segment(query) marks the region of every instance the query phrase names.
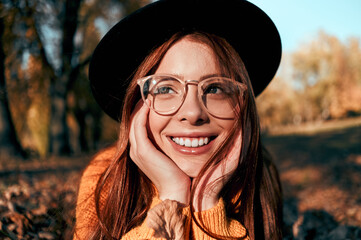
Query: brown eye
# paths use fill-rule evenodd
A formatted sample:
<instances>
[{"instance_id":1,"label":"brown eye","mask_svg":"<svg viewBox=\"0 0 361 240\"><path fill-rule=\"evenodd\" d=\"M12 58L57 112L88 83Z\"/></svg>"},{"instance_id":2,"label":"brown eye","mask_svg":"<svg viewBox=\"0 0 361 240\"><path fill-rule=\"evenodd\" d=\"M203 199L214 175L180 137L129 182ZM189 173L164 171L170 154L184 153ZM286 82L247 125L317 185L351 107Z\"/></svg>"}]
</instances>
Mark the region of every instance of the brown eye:
<instances>
[{"instance_id":1,"label":"brown eye","mask_svg":"<svg viewBox=\"0 0 361 240\"><path fill-rule=\"evenodd\" d=\"M222 87L217 85L218 84L212 84L208 86L204 89L203 94L219 94L223 93L223 89Z\"/></svg>"},{"instance_id":2,"label":"brown eye","mask_svg":"<svg viewBox=\"0 0 361 240\"><path fill-rule=\"evenodd\" d=\"M155 95L162 94L173 94L177 92L171 87L169 86L162 86L157 88L156 88L154 92L153 90L153 94Z\"/></svg>"}]
</instances>

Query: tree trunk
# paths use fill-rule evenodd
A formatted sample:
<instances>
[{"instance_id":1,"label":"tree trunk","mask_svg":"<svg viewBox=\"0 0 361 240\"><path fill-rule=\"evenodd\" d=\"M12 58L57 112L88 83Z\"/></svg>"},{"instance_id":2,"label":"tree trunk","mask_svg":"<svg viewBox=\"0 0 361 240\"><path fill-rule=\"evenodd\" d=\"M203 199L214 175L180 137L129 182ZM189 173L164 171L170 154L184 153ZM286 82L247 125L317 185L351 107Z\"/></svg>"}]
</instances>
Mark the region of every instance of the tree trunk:
<instances>
[{"instance_id":1,"label":"tree trunk","mask_svg":"<svg viewBox=\"0 0 361 240\"><path fill-rule=\"evenodd\" d=\"M6 155L8 156L20 154L22 157L26 157L25 151L22 148L18 141L13 123L11 117L9 108L6 88L5 81L5 56L3 48L3 39L4 31L5 27L3 18L0 18L0 155L2 158Z\"/></svg>"},{"instance_id":2,"label":"tree trunk","mask_svg":"<svg viewBox=\"0 0 361 240\"><path fill-rule=\"evenodd\" d=\"M55 155L66 155L70 153L70 149L69 136L68 129L66 121L66 86L62 84L65 81L61 78L56 80L51 86L51 119L50 134L51 132L51 142L50 151ZM64 79L67 76L63 76Z\"/></svg>"},{"instance_id":3,"label":"tree trunk","mask_svg":"<svg viewBox=\"0 0 361 240\"><path fill-rule=\"evenodd\" d=\"M62 38L62 49L61 53L62 61L61 75L52 83L51 90L52 105L51 138L51 152L56 155L65 155L71 152L69 137L69 130L66 119L67 113L67 93L71 74L73 68L71 63L74 55L74 38L78 24L78 16L81 0L67 0L65 3L65 13L62 27L63 31Z\"/></svg>"}]
</instances>

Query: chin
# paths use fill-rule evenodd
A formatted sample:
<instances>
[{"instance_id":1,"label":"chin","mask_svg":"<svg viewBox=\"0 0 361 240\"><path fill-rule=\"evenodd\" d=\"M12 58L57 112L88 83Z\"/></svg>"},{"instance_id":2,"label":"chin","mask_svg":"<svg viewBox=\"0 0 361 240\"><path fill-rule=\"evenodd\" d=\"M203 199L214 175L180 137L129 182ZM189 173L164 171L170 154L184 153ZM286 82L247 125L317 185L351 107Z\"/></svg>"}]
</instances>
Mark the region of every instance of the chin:
<instances>
[{"instance_id":1,"label":"chin","mask_svg":"<svg viewBox=\"0 0 361 240\"><path fill-rule=\"evenodd\" d=\"M179 166L182 171L191 178L194 178L198 176L203 166L199 167L200 166L189 166L185 167Z\"/></svg>"},{"instance_id":2,"label":"chin","mask_svg":"<svg viewBox=\"0 0 361 240\"><path fill-rule=\"evenodd\" d=\"M174 154L169 156L173 161L185 174L191 178L193 178L197 177L206 163L209 157L210 156L190 156L185 155L181 156L177 155Z\"/></svg>"}]
</instances>

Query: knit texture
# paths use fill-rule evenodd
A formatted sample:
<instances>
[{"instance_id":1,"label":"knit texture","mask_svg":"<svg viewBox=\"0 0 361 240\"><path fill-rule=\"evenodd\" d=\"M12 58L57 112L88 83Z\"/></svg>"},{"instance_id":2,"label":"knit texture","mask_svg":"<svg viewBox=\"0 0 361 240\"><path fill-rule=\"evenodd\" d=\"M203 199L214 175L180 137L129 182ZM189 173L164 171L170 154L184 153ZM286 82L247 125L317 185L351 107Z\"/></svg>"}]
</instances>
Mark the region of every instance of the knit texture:
<instances>
[{"instance_id":1,"label":"knit texture","mask_svg":"<svg viewBox=\"0 0 361 240\"><path fill-rule=\"evenodd\" d=\"M115 152L114 148L103 152L94 159L85 170L81 179L77 201L76 214L76 225L75 229L74 240L85 240L89 231L97 222L97 216L95 208L94 192L99 178L100 176L110 164L110 160L113 156ZM197 220L202 222L205 229L207 229L211 232L222 236L243 238L248 239L246 228L239 222L235 220L227 218L225 208L224 202L221 198L217 205L210 209L194 213ZM193 236L190 239L202 239L206 240L210 239L214 239L202 231L191 218L190 208L189 206L182 209L182 213L186 216L185 231L187 237L191 231ZM145 220L140 226L134 228L122 237L122 240L141 239L149 239L151 240L163 238L156 238L153 236L154 230L148 227ZM155 197L152 202L151 208L162 202L159 198ZM106 194L101 194L100 203L100 208L104 205Z\"/></svg>"}]
</instances>

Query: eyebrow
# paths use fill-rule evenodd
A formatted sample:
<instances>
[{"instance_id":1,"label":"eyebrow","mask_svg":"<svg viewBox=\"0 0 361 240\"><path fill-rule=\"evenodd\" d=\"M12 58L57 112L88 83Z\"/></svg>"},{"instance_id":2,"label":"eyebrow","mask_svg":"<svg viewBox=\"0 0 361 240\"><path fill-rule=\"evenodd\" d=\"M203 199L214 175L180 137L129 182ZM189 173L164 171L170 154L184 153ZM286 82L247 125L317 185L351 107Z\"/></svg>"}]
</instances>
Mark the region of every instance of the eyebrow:
<instances>
[{"instance_id":1,"label":"eyebrow","mask_svg":"<svg viewBox=\"0 0 361 240\"><path fill-rule=\"evenodd\" d=\"M224 77L224 75L218 73L215 73L211 74L207 74L200 77L199 81L201 81L208 78L215 77ZM184 80L184 76L179 74L170 74L172 75L183 80ZM196 79L191 79L194 80L198 80Z\"/></svg>"}]
</instances>

